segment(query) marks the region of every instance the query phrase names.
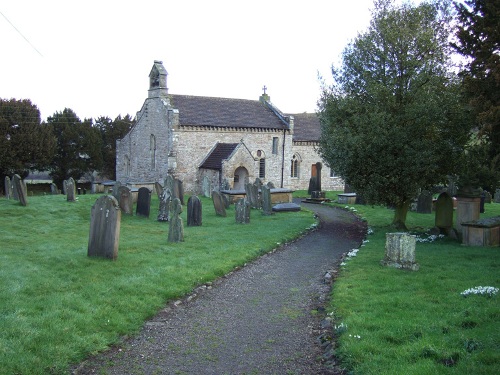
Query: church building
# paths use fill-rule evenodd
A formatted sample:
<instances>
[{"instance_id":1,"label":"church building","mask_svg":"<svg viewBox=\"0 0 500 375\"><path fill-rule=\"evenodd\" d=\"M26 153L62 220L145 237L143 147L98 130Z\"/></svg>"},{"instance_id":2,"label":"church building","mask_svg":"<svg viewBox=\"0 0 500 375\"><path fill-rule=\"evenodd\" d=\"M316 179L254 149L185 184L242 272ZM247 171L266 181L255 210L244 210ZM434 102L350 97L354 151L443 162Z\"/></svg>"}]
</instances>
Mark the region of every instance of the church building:
<instances>
[{"instance_id":1,"label":"church building","mask_svg":"<svg viewBox=\"0 0 500 375\"><path fill-rule=\"evenodd\" d=\"M322 190L343 190L343 182L322 160L316 149L320 135L320 123L316 114L284 114L270 102L270 98L265 92L256 100L181 95L169 94L167 86L167 72L161 61L155 61L150 73L148 96L136 118L136 123L124 138L117 141L116 158L116 179L122 183L134 187L145 186L152 187L156 181L162 183L168 175L183 181L184 192L201 194L203 177L208 176L213 186L221 188L244 189L245 182L254 182L257 177L264 183L272 182L274 186L295 190L307 190L310 178L321 172ZM323 168L317 169L318 162L322 163Z\"/></svg>"}]
</instances>

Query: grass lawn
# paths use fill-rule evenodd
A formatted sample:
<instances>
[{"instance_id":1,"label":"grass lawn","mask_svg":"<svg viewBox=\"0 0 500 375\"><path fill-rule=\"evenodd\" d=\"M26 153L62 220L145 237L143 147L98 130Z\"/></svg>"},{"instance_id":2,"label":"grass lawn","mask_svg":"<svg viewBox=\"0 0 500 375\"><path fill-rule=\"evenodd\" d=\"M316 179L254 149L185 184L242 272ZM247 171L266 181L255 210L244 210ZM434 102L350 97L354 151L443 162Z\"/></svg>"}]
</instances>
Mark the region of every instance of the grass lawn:
<instances>
[{"instance_id":1,"label":"grass lawn","mask_svg":"<svg viewBox=\"0 0 500 375\"><path fill-rule=\"evenodd\" d=\"M334 284L329 312L334 320L338 337L336 353L344 367L352 374L392 374L396 375L407 374L500 374L500 296L471 295L466 298L460 294L467 289L479 286L500 287L500 248L466 247L455 241L443 238L432 242L417 242L416 255L421 270L414 272L380 266L385 253L385 234L392 231L388 226L392 219L393 212L384 208L358 205L350 205L359 215L365 218L373 232L355 256L345 261L339 277ZM407 224L422 239L429 238L422 233L434 226L434 214L420 214L409 212ZM500 204L486 204L486 212L480 217L500 216Z\"/></svg>"},{"instance_id":2,"label":"grass lawn","mask_svg":"<svg viewBox=\"0 0 500 375\"><path fill-rule=\"evenodd\" d=\"M198 285L213 280L306 231L315 221L311 212L281 213L270 216L262 216L259 211L252 211L250 225L236 224L234 206L229 209L227 218L216 217L211 199L202 198L204 224L200 227L185 227L185 243L167 243L168 223L157 222L158 199L153 195L150 219L122 215L118 259L114 261L87 257L87 250L91 208L98 195L80 195L77 202L67 202L64 196L29 196L27 208L12 200L0 199L0 374L55 374L66 373L70 365L119 341L121 337L138 332L145 319L152 316L168 301L185 295ZM186 224L186 210L181 214Z\"/></svg>"}]
</instances>

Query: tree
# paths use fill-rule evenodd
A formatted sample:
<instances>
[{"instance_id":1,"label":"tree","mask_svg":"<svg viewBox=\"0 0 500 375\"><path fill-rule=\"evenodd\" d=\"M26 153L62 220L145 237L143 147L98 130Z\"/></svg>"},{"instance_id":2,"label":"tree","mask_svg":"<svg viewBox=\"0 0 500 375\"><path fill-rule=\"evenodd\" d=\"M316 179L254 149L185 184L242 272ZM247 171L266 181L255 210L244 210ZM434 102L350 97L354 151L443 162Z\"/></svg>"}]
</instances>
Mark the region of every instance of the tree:
<instances>
[{"instance_id":1,"label":"tree","mask_svg":"<svg viewBox=\"0 0 500 375\"><path fill-rule=\"evenodd\" d=\"M61 112L57 112L51 117L47 119L57 140L56 152L51 165L51 175L54 181L58 186L62 186L62 181L72 176L75 180L79 179L86 173L101 169L103 164L101 150L102 140L98 129L93 126L92 120L86 118L83 123L71 109L66 108Z\"/></svg>"},{"instance_id":2,"label":"tree","mask_svg":"<svg viewBox=\"0 0 500 375\"><path fill-rule=\"evenodd\" d=\"M47 170L55 150L55 140L49 127L41 123L40 117L40 113L36 105L32 104L30 100L18 100L14 99L6 100L0 99L0 174L2 177L2 182L5 175L19 174L23 178L27 176L30 170Z\"/></svg>"},{"instance_id":3,"label":"tree","mask_svg":"<svg viewBox=\"0 0 500 375\"><path fill-rule=\"evenodd\" d=\"M102 143L103 167L101 172L105 176L113 180L116 178L116 141L124 137L130 130L134 123L130 115L126 115L123 119L121 116L116 117L114 121L113 121L108 117L103 116L97 119L95 125L101 133Z\"/></svg>"},{"instance_id":4,"label":"tree","mask_svg":"<svg viewBox=\"0 0 500 375\"><path fill-rule=\"evenodd\" d=\"M467 61L465 67L460 73L469 103L474 110L478 132L477 137L479 141L475 143L471 153L480 153L483 157L481 161L482 173L476 174L480 179L479 183L492 192L500 182L500 28L500 2L495 0L469 0L464 3L455 3L459 24L456 34L457 39L452 45Z\"/></svg>"},{"instance_id":5,"label":"tree","mask_svg":"<svg viewBox=\"0 0 500 375\"><path fill-rule=\"evenodd\" d=\"M448 40L451 12L448 2L440 1L413 6L407 3L396 7L391 0L376 1L369 28L345 48L340 69L332 68L333 84L329 86L324 85L319 104L319 114L322 126L319 150L325 161L341 175L367 202L395 207L393 225L398 229L406 229L406 215L411 202L421 189L428 188L437 183L446 181L446 176L455 170L457 160L469 135L467 120L460 102L459 87L456 77L449 72L449 45Z\"/></svg>"}]
</instances>

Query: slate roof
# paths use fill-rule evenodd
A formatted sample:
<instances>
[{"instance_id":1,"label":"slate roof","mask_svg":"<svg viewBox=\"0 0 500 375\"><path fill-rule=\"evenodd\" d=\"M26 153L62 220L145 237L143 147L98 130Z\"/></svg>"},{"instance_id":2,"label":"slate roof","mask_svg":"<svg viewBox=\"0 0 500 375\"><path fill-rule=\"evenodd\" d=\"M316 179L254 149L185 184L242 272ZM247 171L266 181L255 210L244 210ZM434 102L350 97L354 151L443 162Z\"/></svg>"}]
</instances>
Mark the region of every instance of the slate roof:
<instances>
[{"instance_id":1,"label":"slate roof","mask_svg":"<svg viewBox=\"0 0 500 375\"><path fill-rule=\"evenodd\" d=\"M294 114L294 130L293 141L319 141L321 133L321 128L319 118L316 113L302 113L300 114Z\"/></svg>"},{"instance_id":2,"label":"slate roof","mask_svg":"<svg viewBox=\"0 0 500 375\"><path fill-rule=\"evenodd\" d=\"M200 168L209 169L222 170L222 161L228 158L240 143L217 143L215 147L200 166Z\"/></svg>"},{"instance_id":3,"label":"slate roof","mask_svg":"<svg viewBox=\"0 0 500 375\"><path fill-rule=\"evenodd\" d=\"M198 96L178 95L169 95L171 105L175 108L179 110L179 125L196 126L231 127L246 128L269 129L286 129L288 126L270 109L258 100L254 100L223 98Z\"/></svg>"}]
</instances>

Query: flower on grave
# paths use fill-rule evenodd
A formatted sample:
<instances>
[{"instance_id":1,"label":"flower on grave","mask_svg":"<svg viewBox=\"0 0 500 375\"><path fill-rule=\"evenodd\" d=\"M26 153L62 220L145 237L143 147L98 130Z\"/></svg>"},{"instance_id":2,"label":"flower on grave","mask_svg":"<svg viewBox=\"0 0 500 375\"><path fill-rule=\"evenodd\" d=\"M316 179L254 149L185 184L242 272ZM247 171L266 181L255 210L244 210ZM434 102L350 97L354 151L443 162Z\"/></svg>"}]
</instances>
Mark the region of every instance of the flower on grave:
<instances>
[{"instance_id":1,"label":"flower on grave","mask_svg":"<svg viewBox=\"0 0 500 375\"><path fill-rule=\"evenodd\" d=\"M445 236L441 234L437 235L415 234L416 240L416 242L423 243L431 243L439 239L441 239L445 237Z\"/></svg>"},{"instance_id":2,"label":"flower on grave","mask_svg":"<svg viewBox=\"0 0 500 375\"><path fill-rule=\"evenodd\" d=\"M367 235L369 235L374 234L374 230L370 227L368 227L367 231Z\"/></svg>"},{"instance_id":3,"label":"flower on grave","mask_svg":"<svg viewBox=\"0 0 500 375\"><path fill-rule=\"evenodd\" d=\"M476 287L467 289L460 294L465 297L466 297L470 295L484 295L490 297L491 297L497 294L499 290L499 288L488 286L482 287L484 286L478 286Z\"/></svg>"},{"instance_id":4,"label":"flower on grave","mask_svg":"<svg viewBox=\"0 0 500 375\"><path fill-rule=\"evenodd\" d=\"M361 339L361 336L359 335L353 335L349 334L349 337L358 338L356 339Z\"/></svg>"}]
</instances>

